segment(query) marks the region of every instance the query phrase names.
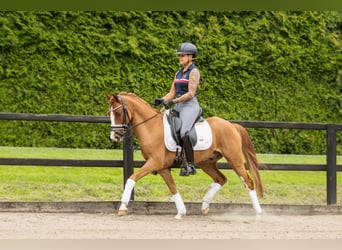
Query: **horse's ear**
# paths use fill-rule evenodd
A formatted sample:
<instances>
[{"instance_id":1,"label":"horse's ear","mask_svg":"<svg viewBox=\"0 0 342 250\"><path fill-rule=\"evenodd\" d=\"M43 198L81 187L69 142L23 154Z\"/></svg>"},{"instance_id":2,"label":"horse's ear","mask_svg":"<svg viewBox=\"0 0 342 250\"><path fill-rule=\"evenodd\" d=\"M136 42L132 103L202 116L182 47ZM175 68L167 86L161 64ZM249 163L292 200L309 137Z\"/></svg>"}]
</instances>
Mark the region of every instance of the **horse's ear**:
<instances>
[{"instance_id":1,"label":"horse's ear","mask_svg":"<svg viewBox=\"0 0 342 250\"><path fill-rule=\"evenodd\" d=\"M117 102L119 102L119 97L113 93L114 94L111 94L105 93L105 95L109 102L111 99Z\"/></svg>"}]
</instances>

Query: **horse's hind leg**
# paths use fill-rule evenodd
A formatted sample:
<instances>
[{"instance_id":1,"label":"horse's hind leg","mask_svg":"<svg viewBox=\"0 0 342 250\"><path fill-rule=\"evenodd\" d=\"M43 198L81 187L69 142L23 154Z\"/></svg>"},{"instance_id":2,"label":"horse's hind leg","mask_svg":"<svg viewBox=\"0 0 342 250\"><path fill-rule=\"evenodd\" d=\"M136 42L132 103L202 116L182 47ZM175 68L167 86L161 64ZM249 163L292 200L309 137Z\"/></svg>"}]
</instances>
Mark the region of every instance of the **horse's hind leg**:
<instances>
[{"instance_id":1,"label":"horse's hind leg","mask_svg":"<svg viewBox=\"0 0 342 250\"><path fill-rule=\"evenodd\" d=\"M230 161L230 164L237 175L239 176L245 187L248 192L250 198L254 209L257 215L261 214L262 210L259 202L257 196L253 181L248 174L248 173L243 163L242 157L241 160L234 161Z\"/></svg>"},{"instance_id":2,"label":"horse's hind leg","mask_svg":"<svg viewBox=\"0 0 342 250\"><path fill-rule=\"evenodd\" d=\"M176 207L177 211L177 215L174 217L177 219L181 219L181 217L186 215L186 208L181 196L178 192L173 178L170 172L170 169L164 169L157 172L162 176L162 177L167 185L172 195L171 199L175 202Z\"/></svg>"},{"instance_id":3,"label":"horse's hind leg","mask_svg":"<svg viewBox=\"0 0 342 250\"><path fill-rule=\"evenodd\" d=\"M209 175L214 181L211 185L208 191L203 198L202 209L201 207L202 213L204 215L208 214L209 210L209 206L216 194L227 181L227 179L223 174L217 167L216 162L211 162L211 163L201 167L203 171Z\"/></svg>"}]
</instances>

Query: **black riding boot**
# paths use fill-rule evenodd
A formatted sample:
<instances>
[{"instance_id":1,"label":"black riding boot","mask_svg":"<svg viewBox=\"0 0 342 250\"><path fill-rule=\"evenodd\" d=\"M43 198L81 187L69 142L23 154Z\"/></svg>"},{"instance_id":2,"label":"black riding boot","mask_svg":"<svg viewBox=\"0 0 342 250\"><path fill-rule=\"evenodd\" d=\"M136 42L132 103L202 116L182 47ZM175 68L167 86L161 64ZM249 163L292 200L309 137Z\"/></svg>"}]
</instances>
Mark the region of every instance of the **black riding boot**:
<instances>
[{"instance_id":1,"label":"black riding boot","mask_svg":"<svg viewBox=\"0 0 342 250\"><path fill-rule=\"evenodd\" d=\"M195 173L196 175L196 168L194 162L194 156L193 147L190 139L188 131L185 136L182 139L183 148L188 162L186 168L181 170L180 175L183 176L187 176L190 174L194 175Z\"/></svg>"}]
</instances>

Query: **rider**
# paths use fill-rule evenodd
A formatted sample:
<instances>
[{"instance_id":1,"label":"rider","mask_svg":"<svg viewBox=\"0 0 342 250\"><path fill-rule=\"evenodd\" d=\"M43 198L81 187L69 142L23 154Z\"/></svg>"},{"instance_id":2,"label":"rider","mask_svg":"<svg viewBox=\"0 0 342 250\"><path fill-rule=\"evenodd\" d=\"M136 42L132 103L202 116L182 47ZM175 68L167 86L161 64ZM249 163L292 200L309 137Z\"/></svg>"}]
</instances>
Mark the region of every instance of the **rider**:
<instances>
[{"instance_id":1,"label":"rider","mask_svg":"<svg viewBox=\"0 0 342 250\"><path fill-rule=\"evenodd\" d=\"M182 122L180 134L182 141L184 151L188 162L187 167L187 174L196 174L194 159L193 145L191 144L189 133L200 111L200 107L197 98L197 89L200 82L200 73L194 62L197 56L198 51L195 45L186 41L180 45L176 53L179 57L179 62L182 67L175 75L174 80L168 93L164 97L155 99L153 104L157 105L164 103L166 109L170 108L172 104L176 104L175 110L179 112L179 116Z\"/></svg>"}]
</instances>

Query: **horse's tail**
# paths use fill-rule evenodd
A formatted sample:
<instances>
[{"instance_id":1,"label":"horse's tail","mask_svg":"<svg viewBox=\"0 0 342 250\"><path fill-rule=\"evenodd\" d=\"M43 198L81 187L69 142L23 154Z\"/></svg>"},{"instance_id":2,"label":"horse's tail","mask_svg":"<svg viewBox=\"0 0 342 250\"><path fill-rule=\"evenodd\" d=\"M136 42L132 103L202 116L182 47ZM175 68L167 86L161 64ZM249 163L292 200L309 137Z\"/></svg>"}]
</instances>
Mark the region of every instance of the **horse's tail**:
<instances>
[{"instance_id":1,"label":"horse's tail","mask_svg":"<svg viewBox=\"0 0 342 250\"><path fill-rule=\"evenodd\" d=\"M246 129L240 125L238 124L233 124L241 136L242 144L242 148L243 154L247 163L247 167L252 175L252 176L254 180L257 194L261 197L263 196L263 192L264 192L262 181L259 172L259 167L265 167L265 165L259 163L254 146L248 133Z\"/></svg>"}]
</instances>

